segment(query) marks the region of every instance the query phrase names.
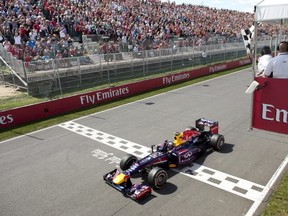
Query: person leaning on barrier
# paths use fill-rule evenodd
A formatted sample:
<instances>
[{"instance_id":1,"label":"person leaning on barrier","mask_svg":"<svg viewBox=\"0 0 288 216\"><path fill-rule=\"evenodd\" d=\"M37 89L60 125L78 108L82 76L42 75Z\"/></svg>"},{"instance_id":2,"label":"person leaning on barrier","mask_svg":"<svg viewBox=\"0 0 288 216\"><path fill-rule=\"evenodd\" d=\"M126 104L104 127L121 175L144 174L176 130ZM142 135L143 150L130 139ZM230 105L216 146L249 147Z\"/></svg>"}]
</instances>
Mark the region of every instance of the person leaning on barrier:
<instances>
[{"instance_id":1,"label":"person leaning on barrier","mask_svg":"<svg viewBox=\"0 0 288 216\"><path fill-rule=\"evenodd\" d=\"M284 41L281 41L277 47L278 55L272 58L269 62L262 76L265 78L269 77L278 78L288 78L288 42Z\"/></svg>"},{"instance_id":2,"label":"person leaning on barrier","mask_svg":"<svg viewBox=\"0 0 288 216\"><path fill-rule=\"evenodd\" d=\"M258 67L257 71L256 76L261 76L266 68L269 62L272 58L271 50L269 46L264 46L261 51L261 55L258 60Z\"/></svg>"}]
</instances>

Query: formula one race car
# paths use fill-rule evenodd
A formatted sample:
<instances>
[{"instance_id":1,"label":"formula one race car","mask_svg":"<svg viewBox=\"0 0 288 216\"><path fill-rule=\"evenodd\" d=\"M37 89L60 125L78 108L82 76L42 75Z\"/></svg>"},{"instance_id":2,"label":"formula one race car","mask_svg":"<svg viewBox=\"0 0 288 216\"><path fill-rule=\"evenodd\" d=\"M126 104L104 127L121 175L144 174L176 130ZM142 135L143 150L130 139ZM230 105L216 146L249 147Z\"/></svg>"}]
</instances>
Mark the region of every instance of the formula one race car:
<instances>
[{"instance_id":1,"label":"formula one race car","mask_svg":"<svg viewBox=\"0 0 288 216\"><path fill-rule=\"evenodd\" d=\"M122 158L120 162L120 166L122 172L116 169L108 173L103 176L104 180L110 185L119 190L133 199L138 200L151 193L151 187L155 189L160 188L165 184L168 178L168 175L165 169L189 164L198 157L200 153L204 152L211 149L217 150L221 150L224 144L224 136L219 134L218 133L218 122L202 118L195 121L195 127L188 127L181 133L177 132L174 137L173 141L166 140L162 143L156 146L154 145L151 146L152 153L141 159L136 159L138 158L132 155L127 155ZM138 185L138 190L136 193L135 186L131 182L130 177L137 173L148 174L147 181L149 185ZM140 196L136 196L137 193Z\"/></svg>"}]
</instances>

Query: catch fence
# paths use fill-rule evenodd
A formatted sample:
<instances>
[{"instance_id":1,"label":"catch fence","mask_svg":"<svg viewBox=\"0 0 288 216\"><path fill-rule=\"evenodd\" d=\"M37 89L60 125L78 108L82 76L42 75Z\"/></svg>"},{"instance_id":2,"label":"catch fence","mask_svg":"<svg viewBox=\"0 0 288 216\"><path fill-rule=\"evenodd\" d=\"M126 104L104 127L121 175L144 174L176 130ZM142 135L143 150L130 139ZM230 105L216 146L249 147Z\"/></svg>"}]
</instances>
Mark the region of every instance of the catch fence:
<instances>
[{"instance_id":1,"label":"catch fence","mask_svg":"<svg viewBox=\"0 0 288 216\"><path fill-rule=\"evenodd\" d=\"M105 54L97 53L81 56L57 59L53 59L46 61L39 61L23 62L17 59L10 54L0 45L0 53L3 59L2 64L2 68L9 66L9 72L2 70L2 76L5 82L27 90L28 94L37 97L47 97L51 98L55 97L59 98L77 91L86 90L90 88L102 88L114 86L121 83L133 80L141 80L169 73L173 73L182 70L188 70L205 65L220 63L226 61L238 59L247 56L245 48L242 43L229 43L225 44L208 45L193 47L181 47L157 50L149 50L134 52L122 52ZM271 45L269 40L258 43L259 47L265 45ZM202 55L205 50L206 54Z\"/></svg>"}]
</instances>

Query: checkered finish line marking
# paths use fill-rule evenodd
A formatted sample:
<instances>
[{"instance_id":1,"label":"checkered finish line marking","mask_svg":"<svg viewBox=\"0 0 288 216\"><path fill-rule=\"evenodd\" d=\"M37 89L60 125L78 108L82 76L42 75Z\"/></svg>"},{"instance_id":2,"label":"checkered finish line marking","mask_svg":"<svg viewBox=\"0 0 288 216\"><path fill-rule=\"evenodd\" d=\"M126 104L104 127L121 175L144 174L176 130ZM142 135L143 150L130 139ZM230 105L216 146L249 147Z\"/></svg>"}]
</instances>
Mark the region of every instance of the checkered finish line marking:
<instances>
[{"instance_id":1,"label":"checkered finish line marking","mask_svg":"<svg viewBox=\"0 0 288 216\"><path fill-rule=\"evenodd\" d=\"M147 155L151 152L151 149L133 142L120 138L92 128L87 127L71 121L60 124L59 126L73 132L89 138L111 147L139 157L143 157Z\"/></svg>"},{"instance_id":2,"label":"checkered finish line marking","mask_svg":"<svg viewBox=\"0 0 288 216\"><path fill-rule=\"evenodd\" d=\"M234 194L245 198L254 201L262 201L264 198L269 188L222 172L194 163L192 163L191 166L185 167L180 170L178 169L172 169L186 176L200 181L206 183L210 185ZM60 124L59 126L73 132L114 148L136 156L141 158L145 156L151 152L151 149L136 143L114 136L101 131L96 130L71 121Z\"/></svg>"}]
</instances>

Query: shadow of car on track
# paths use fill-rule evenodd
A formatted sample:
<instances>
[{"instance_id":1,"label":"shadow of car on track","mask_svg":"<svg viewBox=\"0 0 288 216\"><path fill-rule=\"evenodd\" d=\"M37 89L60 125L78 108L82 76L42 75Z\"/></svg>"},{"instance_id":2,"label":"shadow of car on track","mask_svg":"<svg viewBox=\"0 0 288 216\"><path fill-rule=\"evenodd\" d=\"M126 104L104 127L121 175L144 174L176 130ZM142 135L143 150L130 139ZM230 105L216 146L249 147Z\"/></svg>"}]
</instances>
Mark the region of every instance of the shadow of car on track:
<instances>
[{"instance_id":1,"label":"shadow of car on track","mask_svg":"<svg viewBox=\"0 0 288 216\"><path fill-rule=\"evenodd\" d=\"M224 147L220 150L216 151L212 149L211 149L205 152L202 152L194 162L195 163L200 164L198 165L202 165L208 156L213 153L226 154L231 153L233 150L234 144L226 143L222 146ZM192 163L193 165L193 162Z\"/></svg>"},{"instance_id":2,"label":"shadow of car on track","mask_svg":"<svg viewBox=\"0 0 288 216\"><path fill-rule=\"evenodd\" d=\"M209 155L213 153L226 154L233 152L233 150L234 144L226 143L224 143L223 148L220 150L216 151L212 149L207 150L209 151L203 152L201 153L196 160L194 160L191 164L192 167L194 162L195 163L196 163L200 165L203 165L204 162ZM185 167L182 167L179 169L183 168Z\"/></svg>"},{"instance_id":3,"label":"shadow of car on track","mask_svg":"<svg viewBox=\"0 0 288 216\"><path fill-rule=\"evenodd\" d=\"M155 198L156 198L158 197L154 194L156 193L151 192L153 193L149 194L149 196L147 196L144 198L140 200L134 202L140 205L144 205ZM129 198L127 195L123 194L124 197Z\"/></svg>"},{"instance_id":4,"label":"shadow of car on track","mask_svg":"<svg viewBox=\"0 0 288 216\"><path fill-rule=\"evenodd\" d=\"M160 195L167 195L172 194L177 191L177 187L176 185L169 182L167 182L164 186L158 189L153 189L153 192L148 196L138 201L137 203L141 205L144 205L150 201L156 198L157 198L157 194Z\"/></svg>"},{"instance_id":5,"label":"shadow of car on track","mask_svg":"<svg viewBox=\"0 0 288 216\"><path fill-rule=\"evenodd\" d=\"M156 190L155 189L153 190L154 194L157 193L155 194L167 195L172 194L177 191L178 187L174 184L170 182L166 182L166 184L162 187ZM174 170L173 172L175 172ZM169 177L170 179L170 176Z\"/></svg>"},{"instance_id":6,"label":"shadow of car on track","mask_svg":"<svg viewBox=\"0 0 288 216\"><path fill-rule=\"evenodd\" d=\"M223 149L220 151L218 152L221 153L225 153L223 154L231 153L233 151L233 147L236 146L234 144L226 143L223 145Z\"/></svg>"},{"instance_id":7,"label":"shadow of car on track","mask_svg":"<svg viewBox=\"0 0 288 216\"><path fill-rule=\"evenodd\" d=\"M150 201L157 197L157 195L156 197L153 193L151 194L144 199L141 200L136 203L139 203L137 204L144 205Z\"/></svg>"}]
</instances>

